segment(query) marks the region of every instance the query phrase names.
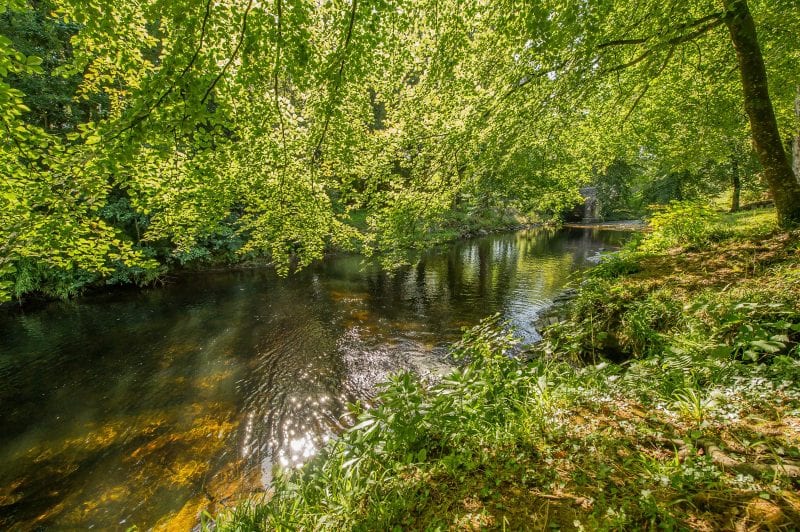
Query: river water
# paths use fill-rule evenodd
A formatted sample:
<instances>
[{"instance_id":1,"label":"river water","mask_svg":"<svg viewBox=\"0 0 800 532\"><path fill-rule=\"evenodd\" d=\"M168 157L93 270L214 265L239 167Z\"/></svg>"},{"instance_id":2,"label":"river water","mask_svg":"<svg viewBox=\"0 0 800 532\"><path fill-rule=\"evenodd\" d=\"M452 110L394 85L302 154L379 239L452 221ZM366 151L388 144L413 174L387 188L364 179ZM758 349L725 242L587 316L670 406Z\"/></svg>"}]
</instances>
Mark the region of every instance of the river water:
<instances>
[{"instance_id":1,"label":"river water","mask_svg":"<svg viewBox=\"0 0 800 532\"><path fill-rule=\"evenodd\" d=\"M391 371L411 370L421 374L440 373L450 368L446 347L465 328L498 311L507 317L527 341L539 338L531 322L577 271L593 264L601 250L614 249L625 237L623 233L588 229L535 229L456 242L428 252L417 265L389 273L355 256L334 256L285 279L267 269L186 275L163 287L137 291L112 291L23 313L16 309L0 315L0 529L125 529L135 524L142 528L189 529L205 507L215 511L269 484L274 465L295 466L304 462L346 422L347 402L367 399Z\"/></svg>"}]
</instances>

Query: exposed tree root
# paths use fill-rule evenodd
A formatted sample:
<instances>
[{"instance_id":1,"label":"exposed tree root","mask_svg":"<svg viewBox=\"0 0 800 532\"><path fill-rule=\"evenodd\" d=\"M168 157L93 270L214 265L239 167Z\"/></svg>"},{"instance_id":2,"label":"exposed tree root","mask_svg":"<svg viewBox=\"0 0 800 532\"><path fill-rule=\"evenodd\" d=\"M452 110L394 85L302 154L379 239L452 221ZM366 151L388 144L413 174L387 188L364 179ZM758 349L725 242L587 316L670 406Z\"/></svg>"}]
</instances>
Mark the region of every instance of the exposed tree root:
<instances>
[{"instance_id":1,"label":"exposed tree root","mask_svg":"<svg viewBox=\"0 0 800 532\"><path fill-rule=\"evenodd\" d=\"M717 443L707 440L702 440L697 442L700 447L705 451L706 455L710 457L714 465L724 470L731 470L738 473L751 475L755 477L759 477L765 473L776 475L782 475L794 479L800 479L800 466L793 462L785 461L776 464L762 463L756 463L745 461L739 461L723 451L721 449Z\"/></svg>"},{"instance_id":2,"label":"exposed tree root","mask_svg":"<svg viewBox=\"0 0 800 532\"><path fill-rule=\"evenodd\" d=\"M765 473L785 476L792 479L800 479L800 464L792 460L784 459L777 463L757 463L750 461L741 461L722 450L717 442L705 439L696 441L695 445L711 458L713 464L722 470L745 474L758 478ZM689 446L684 440L664 437L650 437L649 442L660 447L674 449L682 460L689 454Z\"/></svg>"}]
</instances>

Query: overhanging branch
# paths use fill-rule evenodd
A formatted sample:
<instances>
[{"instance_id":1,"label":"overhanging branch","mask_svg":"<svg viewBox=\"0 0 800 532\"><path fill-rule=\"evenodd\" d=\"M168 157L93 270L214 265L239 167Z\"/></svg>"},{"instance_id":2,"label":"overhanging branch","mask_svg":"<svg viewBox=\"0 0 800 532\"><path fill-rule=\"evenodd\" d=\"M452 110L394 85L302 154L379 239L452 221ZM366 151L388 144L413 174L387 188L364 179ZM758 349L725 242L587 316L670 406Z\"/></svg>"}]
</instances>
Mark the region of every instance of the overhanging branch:
<instances>
[{"instance_id":1,"label":"overhanging branch","mask_svg":"<svg viewBox=\"0 0 800 532\"><path fill-rule=\"evenodd\" d=\"M224 75L230 65L235 59L243 43L247 28L247 23L248 15L252 7L253 0L249 0L243 16L243 22L238 41L229 59L209 86L200 102L201 105L205 103L210 94L216 85Z\"/></svg>"},{"instance_id":2,"label":"overhanging branch","mask_svg":"<svg viewBox=\"0 0 800 532\"><path fill-rule=\"evenodd\" d=\"M604 70L603 74L611 73L632 67L651 57L654 52L662 48L672 48L678 45L695 40L723 23L725 19L725 13L714 13L693 21L678 25L670 30L671 38L657 42L629 61ZM602 49L617 46L638 46L654 39L652 35L647 37L607 41L598 45L598 49ZM674 35L675 33L695 27L694 30L684 34Z\"/></svg>"},{"instance_id":3,"label":"overhanging branch","mask_svg":"<svg viewBox=\"0 0 800 532\"><path fill-rule=\"evenodd\" d=\"M348 47L351 41L355 22L358 0L352 0L351 10L348 27L344 43L342 47L342 56L335 84L330 96L329 108L341 84L346 64ZM326 113L325 119L320 137L312 153L312 160L318 160L322 154L322 146L328 130L332 112L328 109Z\"/></svg>"},{"instance_id":4,"label":"overhanging branch","mask_svg":"<svg viewBox=\"0 0 800 532\"><path fill-rule=\"evenodd\" d=\"M133 128L150 116L154 109L159 107L167 97L171 94L174 89L176 84L172 83L161 95L155 102L151 103L145 111L133 118L129 124L111 137L111 140L115 139L127 131ZM207 29L207 24L210 17L212 0L207 0L203 19L201 25L200 38L197 46L190 60L178 76L178 80L182 79L191 69L198 58L203 47Z\"/></svg>"}]
</instances>

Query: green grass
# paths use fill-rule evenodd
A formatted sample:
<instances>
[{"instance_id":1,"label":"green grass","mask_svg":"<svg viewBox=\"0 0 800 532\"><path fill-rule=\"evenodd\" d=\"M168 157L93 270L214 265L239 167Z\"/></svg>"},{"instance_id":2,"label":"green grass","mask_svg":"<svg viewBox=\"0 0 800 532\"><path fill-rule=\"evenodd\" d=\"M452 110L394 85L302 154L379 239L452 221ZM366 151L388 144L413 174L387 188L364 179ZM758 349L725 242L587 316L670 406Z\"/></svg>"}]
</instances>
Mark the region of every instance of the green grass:
<instances>
[{"instance_id":1,"label":"green grass","mask_svg":"<svg viewBox=\"0 0 800 532\"><path fill-rule=\"evenodd\" d=\"M358 421L301 470L279 471L269 497L247 501L216 516L215 525L222 530L576 529L581 530L787 528L800 521L800 498L797 493L800 464L800 326L799 233L777 233L771 211L753 211L714 220L723 230L702 245L676 234L687 245L660 249L632 246L589 274L567 320L545 332L545 341L521 353L505 326L495 317L470 330L451 352L464 366L436 383L423 383L408 373L391 378L370 410L355 407Z\"/></svg>"},{"instance_id":2,"label":"green grass","mask_svg":"<svg viewBox=\"0 0 800 532\"><path fill-rule=\"evenodd\" d=\"M777 218L774 208L766 208L749 211L742 211L735 213L723 215L722 223L727 230L732 233L738 238L755 238L768 235L774 232L777 228Z\"/></svg>"}]
</instances>

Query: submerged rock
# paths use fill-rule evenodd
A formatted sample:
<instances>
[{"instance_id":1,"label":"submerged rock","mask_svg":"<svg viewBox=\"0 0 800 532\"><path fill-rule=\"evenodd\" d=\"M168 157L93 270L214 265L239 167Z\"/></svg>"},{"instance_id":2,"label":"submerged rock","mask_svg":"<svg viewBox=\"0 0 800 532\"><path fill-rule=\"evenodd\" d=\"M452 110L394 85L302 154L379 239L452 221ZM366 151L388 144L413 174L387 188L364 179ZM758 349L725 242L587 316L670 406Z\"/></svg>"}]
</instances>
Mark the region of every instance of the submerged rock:
<instances>
[{"instance_id":1,"label":"submerged rock","mask_svg":"<svg viewBox=\"0 0 800 532\"><path fill-rule=\"evenodd\" d=\"M532 322L535 328L540 331L546 327L565 321L568 317L568 305L577 297L578 293L577 289L568 287L563 290L554 297L551 304L540 312L537 318Z\"/></svg>"}]
</instances>

